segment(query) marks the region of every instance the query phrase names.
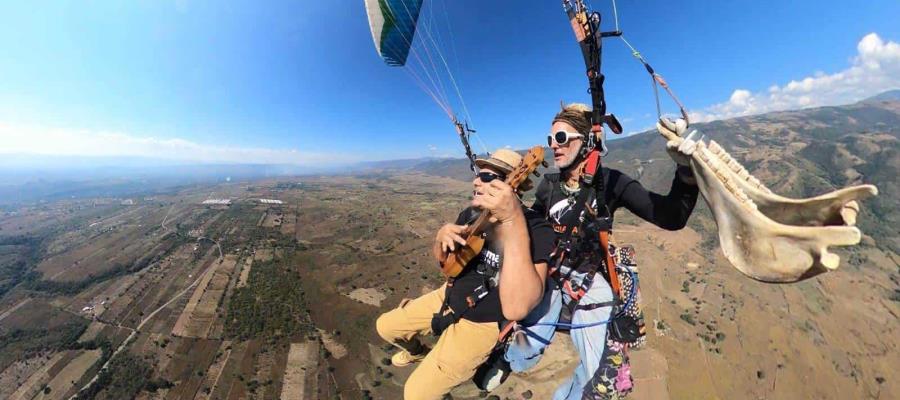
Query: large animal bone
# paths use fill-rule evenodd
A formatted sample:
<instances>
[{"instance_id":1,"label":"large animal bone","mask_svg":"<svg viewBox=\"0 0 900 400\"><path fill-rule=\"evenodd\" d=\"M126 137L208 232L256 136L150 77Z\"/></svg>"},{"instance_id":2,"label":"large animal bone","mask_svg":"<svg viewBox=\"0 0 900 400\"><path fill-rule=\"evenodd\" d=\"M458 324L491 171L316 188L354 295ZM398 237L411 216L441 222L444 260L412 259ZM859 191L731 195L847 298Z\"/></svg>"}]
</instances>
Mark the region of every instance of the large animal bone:
<instances>
[{"instance_id":1,"label":"large animal bone","mask_svg":"<svg viewBox=\"0 0 900 400\"><path fill-rule=\"evenodd\" d=\"M861 240L861 232L854 226L859 207L857 200L878 194L874 185L863 185L846 188L808 199L792 199L774 194L716 143L711 141L709 147L700 141L696 146L690 160L700 191L710 208L717 223L720 245L726 258L740 271L751 278L767 282L792 282L802 280L838 268L840 257L829 251L827 247L854 245ZM667 139L679 143L684 139L661 128L660 133Z\"/></svg>"},{"instance_id":2,"label":"large animal bone","mask_svg":"<svg viewBox=\"0 0 900 400\"><path fill-rule=\"evenodd\" d=\"M739 185L741 189L756 205L759 211L771 219L782 224L812 226L843 225L855 225L856 216L859 211L859 205L857 201L877 194L877 188L872 185L862 185L845 188L811 198L801 199L792 199L775 194L750 173L714 141L710 141L708 148L719 160L727 166L731 178Z\"/></svg>"}]
</instances>

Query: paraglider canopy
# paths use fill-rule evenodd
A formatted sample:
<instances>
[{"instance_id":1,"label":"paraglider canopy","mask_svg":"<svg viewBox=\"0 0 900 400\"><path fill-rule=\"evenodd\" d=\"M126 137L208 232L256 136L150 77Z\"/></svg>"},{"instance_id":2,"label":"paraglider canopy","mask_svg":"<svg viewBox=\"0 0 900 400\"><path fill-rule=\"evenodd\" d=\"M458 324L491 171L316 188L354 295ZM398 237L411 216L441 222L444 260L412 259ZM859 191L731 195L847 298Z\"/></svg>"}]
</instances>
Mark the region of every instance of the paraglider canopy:
<instances>
[{"instance_id":1,"label":"paraglider canopy","mask_svg":"<svg viewBox=\"0 0 900 400\"><path fill-rule=\"evenodd\" d=\"M401 66L405 65L414 37L416 26L423 0L364 0L376 50L388 65L395 66Z\"/></svg>"}]
</instances>

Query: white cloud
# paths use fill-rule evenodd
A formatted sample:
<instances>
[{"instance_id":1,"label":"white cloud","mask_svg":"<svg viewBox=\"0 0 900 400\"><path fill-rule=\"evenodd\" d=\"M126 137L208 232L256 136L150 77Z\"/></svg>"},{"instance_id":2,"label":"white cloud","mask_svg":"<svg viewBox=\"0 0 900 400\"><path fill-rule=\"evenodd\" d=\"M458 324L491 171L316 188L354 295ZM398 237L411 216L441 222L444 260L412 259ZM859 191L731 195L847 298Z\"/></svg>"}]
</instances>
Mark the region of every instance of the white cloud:
<instances>
[{"instance_id":1,"label":"white cloud","mask_svg":"<svg viewBox=\"0 0 900 400\"><path fill-rule=\"evenodd\" d=\"M744 89L738 89L734 91L728 101L710 106L701 111L690 113L694 123L777 111L852 103L888 90L900 88L900 44L892 41L885 41L875 33L870 33L861 39L857 46L857 54L847 69L831 74L816 72L811 76L798 80L793 80L783 86L773 85L763 92L753 93Z\"/></svg>"},{"instance_id":2,"label":"white cloud","mask_svg":"<svg viewBox=\"0 0 900 400\"><path fill-rule=\"evenodd\" d=\"M322 166L357 161L353 158L338 154L328 154L300 151L296 149L277 149L257 147L237 147L198 143L179 138L140 137L121 133L83 130L51 129L26 126L13 126L0 123L0 154L34 154L39 155L141 157L207 163L268 164L285 164L311 166Z\"/></svg>"}]
</instances>

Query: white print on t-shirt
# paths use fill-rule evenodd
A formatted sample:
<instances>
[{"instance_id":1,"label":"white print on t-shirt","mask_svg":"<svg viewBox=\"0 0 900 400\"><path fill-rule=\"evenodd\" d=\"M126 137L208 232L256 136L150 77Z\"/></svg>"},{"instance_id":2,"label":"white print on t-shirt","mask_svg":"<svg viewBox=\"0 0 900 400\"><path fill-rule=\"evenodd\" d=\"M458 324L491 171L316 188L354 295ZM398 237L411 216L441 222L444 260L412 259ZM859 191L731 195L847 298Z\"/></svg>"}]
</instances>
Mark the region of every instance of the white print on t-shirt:
<instances>
[{"instance_id":1,"label":"white print on t-shirt","mask_svg":"<svg viewBox=\"0 0 900 400\"><path fill-rule=\"evenodd\" d=\"M499 281L500 268L502 257L499 253L492 251L486 247L480 252L478 261L477 272L480 274L490 276L491 286L496 287Z\"/></svg>"},{"instance_id":2,"label":"white print on t-shirt","mask_svg":"<svg viewBox=\"0 0 900 400\"><path fill-rule=\"evenodd\" d=\"M552 221L554 225L562 225L564 218L567 218L567 214L573 209L576 203L566 198L555 203L550 209L549 214ZM591 206L596 208L596 202L594 199Z\"/></svg>"},{"instance_id":3,"label":"white print on t-shirt","mask_svg":"<svg viewBox=\"0 0 900 400\"><path fill-rule=\"evenodd\" d=\"M499 268L500 264L500 255L490 250L485 249L485 250L481 252L480 257L481 255L481 262L487 266L495 270Z\"/></svg>"}]
</instances>

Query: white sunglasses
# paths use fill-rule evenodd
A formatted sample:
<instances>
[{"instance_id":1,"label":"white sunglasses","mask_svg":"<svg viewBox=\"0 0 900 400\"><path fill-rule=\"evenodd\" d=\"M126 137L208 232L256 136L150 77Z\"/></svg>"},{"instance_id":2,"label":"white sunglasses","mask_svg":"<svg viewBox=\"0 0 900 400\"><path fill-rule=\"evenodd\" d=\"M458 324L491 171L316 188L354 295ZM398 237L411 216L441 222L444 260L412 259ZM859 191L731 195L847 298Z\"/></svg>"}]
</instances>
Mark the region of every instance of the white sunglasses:
<instances>
[{"instance_id":1,"label":"white sunglasses","mask_svg":"<svg viewBox=\"0 0 900 400\"><path fill-rule=\"evenodd\" d=\"M548 135L547 140L548 146L552 146L553 142L556 142L559 146L566 145L571 139L577 139L582 138L585 136L579 133L563 131L559 131Z\"/></svg>"}]
</instances>

